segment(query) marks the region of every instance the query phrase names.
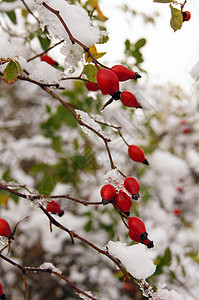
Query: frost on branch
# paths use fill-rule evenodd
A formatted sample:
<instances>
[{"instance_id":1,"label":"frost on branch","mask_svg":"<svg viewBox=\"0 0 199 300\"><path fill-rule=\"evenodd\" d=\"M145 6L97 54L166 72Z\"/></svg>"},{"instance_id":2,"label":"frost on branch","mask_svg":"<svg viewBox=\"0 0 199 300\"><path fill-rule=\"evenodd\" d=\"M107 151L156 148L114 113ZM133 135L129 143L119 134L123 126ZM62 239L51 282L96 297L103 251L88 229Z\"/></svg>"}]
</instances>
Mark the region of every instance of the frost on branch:
<instances>
[{"instance_id":1,"label":"frost on branch","mask_svg":"<svg viewBox=\"0 0 199 300\"><path fill-rule=\"evenodd\" d=\"M128 272L134 277L138 279L144 279L152 275L155 271L156 267L153 263L153 262L148 255L147 250L144 245L138 244L140 245L136 245L128 246L124 243L120 242L115 242L109 241L107 245L109 253L115 257L115 258L119 259Z\"/></svg>"},{"instance_id":2,"label":"frost on branch","mask_svg":"<svg viewBox=\"0 0 199 300\"><path fill-rule=\"evenodd\" d=\"M69 5L66 1L62 0L57 1L55 0L49 0L45 2L54 9L59 11L60 15L68 27L73 37L88 47L92 46L99 41L100 37L100 33L99 29L94 27L91 23L87 13L82 7L75 5ZM61 23L57 16L46 8L40 4L39 9L39 19L41 22L41 28L43 29L47 27L49 34L51 38L60 39L64 39L65 41L60 51L61 53L65 55L65 62L66 66L70 66L75 67L78 61L80 61L84 50L77 44L72 44L72 43L64 27Z\"/></svg>"},{"instance_id":3,"label":"frost on branch","mask_svg":"<svg viewBox=\"0 0 199 300\"><path fill-rule=\"evenodd\" d=\"M55 267L52 263L48 262L43 263L41 266L40 264L40 269L43 269L41 270L46 269L47 269L55 272L59 274L62 274L62 271Z\"/></svg>"},{"instance_id":4,"label":"frost on branch","mask_svg":"<svg viewBox=\"0 0 199 300\"><path fill-rule=\"evenodd\" d=\"M81 120L86 124L92 128L97 132L103 135L104 137L109 139L110 137L110 135L105 133L102 129L100 125L91 117L85 112L81 110L75 109L77 110L75 110L78 116L80 116ZM84 126L82 126L82 129L85 133L89 135L93 134L93 132L91 130Z\"/></svg>"}]
</instances>

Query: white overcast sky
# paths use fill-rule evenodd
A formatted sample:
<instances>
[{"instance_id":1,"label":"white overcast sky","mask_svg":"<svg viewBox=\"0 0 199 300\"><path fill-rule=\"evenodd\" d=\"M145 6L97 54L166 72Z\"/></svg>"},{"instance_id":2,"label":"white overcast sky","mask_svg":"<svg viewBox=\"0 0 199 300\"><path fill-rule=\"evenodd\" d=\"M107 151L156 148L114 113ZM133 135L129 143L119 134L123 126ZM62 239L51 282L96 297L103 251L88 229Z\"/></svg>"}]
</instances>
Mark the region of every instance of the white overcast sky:
<instances>
[{"instance_id":1,"label":"white overcast sky","mask_svg":"<svg viewBox=\"0 0 199 300\"><path fill-rule=\"evenodd\" d=\"M184 10L189 10L192 16L190 21L183 23L182 29L174 33L170 26L170 19L171 15L170 11L169 4L164 4L154 3L153 0L101 0L99 3L103 12L109 19L106 24L109 31L109 35L110 39L108 43L104 45L108 53L105 56L106 63L111 65L112 61L118 60L119 62L123 53L124 45L123 41L128 38L134 43L139 38L145 37L147 40L147 45L143 48L143 52L145 61L143 67L149 72L149 76L152 83L158 83L163 84L169 81L184 87L189 92L194 82L189 73L196 62L199 61L199 0L188 0ZM126 3L131 8L141 12L142 11L152 16L157 12L161 15L155 18L156 22L155 26L144 23L140 17L134 17L127 13L124 15L118 7Z\"/></svg>"}]
</instances>

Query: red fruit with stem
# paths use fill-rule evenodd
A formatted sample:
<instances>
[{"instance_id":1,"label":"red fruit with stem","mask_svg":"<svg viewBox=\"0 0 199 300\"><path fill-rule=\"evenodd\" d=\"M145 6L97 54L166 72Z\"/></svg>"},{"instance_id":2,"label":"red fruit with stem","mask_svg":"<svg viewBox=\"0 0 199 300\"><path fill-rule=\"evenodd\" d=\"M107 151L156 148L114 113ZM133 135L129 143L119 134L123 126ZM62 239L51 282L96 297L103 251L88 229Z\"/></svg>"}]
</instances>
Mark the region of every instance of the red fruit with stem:
<instances>
[{"instance_id":1,"label":"red fruit with stem","mask_svg":"<svg viewBox=\"0 0 199 300\"><path fill-rule=\"evenodd\" d=\"M124 66L120 65L116 65L112 67L111 68L111 69L117 76L120 82L121 81L125 81L130 79L134 79L141 78L141 76L136 72L134 72L130 70Z\"/></svg>"},{"instance_id":2,"label":"red fruit with stem","mask_svg":"<svg viewBox=\"0 0 199 300\"><path fill-rule=\"evenodd\" d=\"M132 201L131 197L128 196L123 190L119 190L119 192L120 193L116 194L115 201L116 206L125 214L126 214L128 217L130 213L129 212L132 205Z\"/></svg>"},{"instance_id":3,"label":"red fruit with stem","mask_svg":"<svg viewBox=\"0 0 199 300\"><path fill-rule=\"evenodd\" d=\"M147 239L148 233L146 231L145 225L143 221L140 218L136 217L132 217L128 220L129 230L134 232L134 233L138 235L142 243L143 242Z\"/></svg>"},{"instance_id":4,"label":"red fruit with stem","mask_svg":"<svg viewBox=\"0 0 199 300\"><path fill-rule=\"evenodd\" d=\"M2 218L0 218L0 236L4 236L4 237L8 238L10 237L12 232L11 231L9 223L4 219Z\"/></svg>"},{"instance_id":5,"label":"red fruit with stem","mask_svg":"<svg viewBox=\"0 0 199 300\"><path fill-rule=\"evenodd\" d=\"M183 23L185 21L189 21L191 17L191 13L189 11L185 11L183 12L182 13L183 19Z\"/></svg>"},{"instance_id":6,"label":"red fruit with stem","mask_svg":"<svg viewBox=\"0 0 199 300\"><path fill-rule=\"evenodd\" d=\"M154 246L153 241L149 240L148 238L143 241L142 242L139 236L139 235L134 232L130 230L129 230L128 234L130 238L134 241L139 243L143 243L145 245L149 248L153 248Z\"/></svg>"},{"instance_id":7,"label":"red fruit with stem","mask_svg":"<svg viewBox=\"0 0 199 300\"><path fill-rule=\"evenodd\" d=\"M116 100L120 99L120 95L121 93L119 90L119 80L116 74L112 71L108 69L99 69L97 73L97 83L103 95L107 95L107 94L111 95L114 100Z\"/></svg>"},{"instance_id":8,"label":"red fruit with stem","mask_svg":"<svg viewBox=\"0 0 199 300\"><path fill-rule=\"evenodd\" d=\"M141 108L142 108L140 104L137 100L134 94L128 91L123 91L122 93L121 91L120 99L123 104L124 105L128 107Z\"/></svg>"},{"instance_id":9,"label":"red fruit with stem","mask_svg":"<svg viewBox=\"0 0 199 300\"><path fill-rule=\"evenodd\" d=\"M102 198L102 201L104 205L107 204L114 199L116 192L115 188L111 184L107 184L103 186L100 191L100 194Z\"/></svg>"},{"instance_id":10,"label":"red fruit with stem","mask_svg":"<svg viewBox=\"0 0 199 300\"><path fill-rule=\"evenodd\" d=\"M64 213L65 212L61 209L60 204L55 201L51 200L53 201L47 203L46 208L47 211L53 214L57 214L61 217Z\"/></svg>"},{"instance_id":11,"label":"red fruit with stem","mask_svg":"<svg viewBox=\"0 0 199 300\"><path fill-rule=\"evenodd\" d=\"M51 57L46 54L45 54L40 57L41 61L43 61L47 63L52 66L58 65L58 63L51 58Z\"/></svg>"},{"instance_id":12,"label":"red fruit with stem","mask_svg":"<svg viewBox=\"0 0 199 300\"><path fill-rule=\"evenodd\" d=\"M3 287L0 281L0 299L6 299L6 297L3 290Z\"/></svg>"},{"instance_id":13,"label":"red fruit with stem","mask_svg":"<svg viewBox=\"0 0 199 300\"><path fill-rule=\"evenodd\" d=\"M144 164L149 165L148 161L147 160L145 157L144 152L139 146L135 145L129 145L128 152L130 158L134 161L139 162Z\"/></svg>"},{"instance_id":14,"label":"red fruit with stem","mask_svg":"<svg viewBox=\"0 0 199 300\"><path fill-rule=\"evenodd\" d=\"M124 186L127 191L132 195L132 199L137 200L138 200L139 197L140 185L137 179L133 177L127 177L124 181Z\"/></svg>"},{"instance_id":15,"label":"red fruit with stem","mask_svg":"<svg viewBox=\"0 0 199 300\"><path fill-rule=\"evenodd\" d=\"M99 87L97 86L98 85L92 82L86 82L85 84L86 88L90 91L98 91L99 89Z\"/></svg>"}]
</instances>

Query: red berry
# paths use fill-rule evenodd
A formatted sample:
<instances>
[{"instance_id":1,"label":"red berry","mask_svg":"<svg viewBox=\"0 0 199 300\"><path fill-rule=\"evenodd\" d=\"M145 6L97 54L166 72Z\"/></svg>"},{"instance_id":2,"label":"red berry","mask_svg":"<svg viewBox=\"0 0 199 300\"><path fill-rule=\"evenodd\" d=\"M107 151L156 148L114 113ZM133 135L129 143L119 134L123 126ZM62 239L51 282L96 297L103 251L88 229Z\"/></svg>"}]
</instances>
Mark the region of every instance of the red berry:
<instances>
[{"instance_id":1,"label":"red berry","mask_svg":"<svg viewBox=\"0 0 199 300\"><path fill-rule=\"evenodd\" d=\"M124 105L128 107L141 108L142 108L140 104L137 100L134 94L128 91L124 91L122 92L121 93L121 99L120 99L123 104Z\"/></svg>"},{"instance_id":2,"label":"red berry","mask_svg":"<svg viewBox=\"0 0 199 300\"><path fill-rule=\"evenodd\" d=\"M142 77L137 73L135 73L124 66L120 65L116 65L111 68L111 69L117 76L120 82L121 81L125 81L129 79L136 79Z\"/></svg>"},{"instance_id":3,"label":"red berry","mask_svg":"<svg viewBox=\"0 0 199 300\"><path fill-rule=\"evenodd\" d=\"M134 241L139 243L143 243L145 245L149 248L150 248L154 247L153 242L154 241L150 241L148 238L143 241L141 241L140 237L134 232L130 230L129 230L128 234L130 238Z\"/></svg>"},{"instance_id":4,"label":"red berry","mask_svg":"<svg viewBox=\"0 0 199 300\"><path fill-rule=\"evenodd\" d=\"M120 99L119 84L119 80L116 74L112 71L108 69L99 69L97 73L97 83L103 95L110 94L115 100Z\"/></svg>"},{"instance_id":5,"label":"red berry","mask_svg":"<svg viewBox=\"0 0 199 300\"><path fill-rule=\"evenodd\" d=\"M130 145L128 149L128 153L130 158L134 161L139 162L144 164L149 165L149 164L146 158L145 157L144 152L139 146L135 145Z\"/></svg>"},{"instance_id":6,"label":"red berry","mask_svg":"<svg viewBox=\"0 0 199 300\"><path fill-rule=\"evenodd\" d=\"M107 204L108 204L108 202L112 201L116 193L116 191L114 187L110 184L107 184L103 186L100 191L100 194L102 198L102 201L104 205Z\"/></svg>"},{"instance_id":7,"label":"red berry","mask_svg":"<svg viewBox=\"0 0 199 300\"><path fill-rule=\"evenodd\" d=\"M9 237L11 234L12 233L10 227L9 223L4 219L0 218L0 236L3 236L9 238Z\"/></svg>"},{"instance_id":8,"label":"red berry","mask_svg":"<svg viewBox=\"0 0 199 300\"><path fill-rule=\"evenodd\" d=\"M46 208L47 211L53 213L53 214L57 214L61 217L64 213L65 212L61 209L60 204L55 201L51 200L53 201L47 203Z\"/></svg>"},{"instance_id":9,"label":"red berry","mask_svg":"<svg viewBox=\"0 0 199 300\"><path fill-rule=\"evenodd\" d=\"M58 65L56 64L58 63L51 58L51 57L46 54L45 54L40 57L41 61L43 61L47 63L52 66Z\"/></svg>"},{"instance_id":10,"label":"red berry","mask_svg":"<svg viewBox=\"0 0 199 300\"><path fill-rule=\"evenodd\" d=\"M128 196L123 190L119 190L119 192L120 193L116 194L115 202L117 206L124 214L128 215L130 214L129 212L132 205L132 201L131 197Z\"/></svg>"},{"instance_id":11,"label":"red berry","mask_svg":"<svg viewBox=\"0 0 199 300\"><path fill-rule=\"evenodd\" d=\"M181 209L177 208L176 207L173 211L173 214L177 216L181 214L182 213Z\"/></svg>"},{"instance_id":12,"label":"red berry","mask_svg":"<svg viewBox=\"0 0 199 300\"><path fill-rule=\"evenodd\" d=\"M3 290L3 287L0 281L0 299L6 299L6 297Z\"/></svg>"},{"instance_id":13,"label":"red berry","mask_svg":"<svg viewBox=\"0 0 199 300\"><path fill-rule=\"evenodd\" d=\"M90 91L98 91L99 89L99 87L97 86L98 85L92 82L86 82L85 84L86 88Z\"/></svg>"},{"instance_id":14,"label":"red berry","mask_svg":"<svg viewBox=\"0 0 199 300\"><path fill-rule=\"evenodd\" d=\"M136 217L132 217L128 220L129 230L132 231L138 235L142 243L143 242L147 239L148 233L146 231L145 225L143 221L140 218Z\"/></svg>"},{"instance_id":15,"label":"red berry","mask_svg":"<svg viewBox=\"0 0 199 300\"><path fill-rule=\"evenodd\" d=\"M188 11L184 11L186 12L182 12L183 20L184 21L189 21L191 17L191 13Z\"/></svg>"},{"instance_id":16,"label":"red berry","mask_svg":"<svg viewBox=\"0 0 199 300\"><path fill-rule=\"evenodd\" d=\"M177 191L180 193L183 193L184 192L182 187L177 187Z\"/></svg>"},{"instance_id":17,"label":"red berry","mask_svg":"<svg viewBox=\"0 0 199 300\"><path fill-rule=\"evenodd\" d=\"M191 131L192 130L188 127L185 127L182 131L183 134L189 134Z\"/></svg>"},{"instance_id":18,"label":"red berry","mask_svg":"<svg viewBox=\"0 0 199 300\"><path fill-rule=\"evenodd\" d=\"M140 197L139 196L140 185L137 179L133 177L127 177L124 181L124 186L127 191L132 195L132 199L136 200Z\"/></svg>"}]
</instances>

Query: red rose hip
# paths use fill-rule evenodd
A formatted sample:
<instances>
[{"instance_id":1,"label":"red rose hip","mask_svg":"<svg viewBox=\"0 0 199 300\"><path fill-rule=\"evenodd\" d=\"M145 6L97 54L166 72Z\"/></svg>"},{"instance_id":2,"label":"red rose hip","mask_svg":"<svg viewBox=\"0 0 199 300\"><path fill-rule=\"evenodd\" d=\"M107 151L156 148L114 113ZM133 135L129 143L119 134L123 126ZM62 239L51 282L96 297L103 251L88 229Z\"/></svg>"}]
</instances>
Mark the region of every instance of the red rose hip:
<instances>
[{"instance_id":1,"label":"red rose hip","mask_svg":"<svg viewBox=\"0 0 199 300\"><path fill-rule=\"evenodd\" d=\"M128 233L128 234L130 238L134 241L139 243L143 243L145 245L149 248L155 247L154 246L153 241L152 241L147 238L146 240L142 241L141 240L139 236L140 235L138 235L132 231L130 229Z\"/></svg>"},{"instance_id":2,"label":"red rose hip","mask_svg":"<svg viewBox=\"0 0 199 300\"><path fill-rule=\"evenodd\" d=\"M4 236L4 237L8 238L10 237L12 232L11 231L9 223L4 219L2 218L0 218L0 236Z\"/></svg>"},{"instance_id":3,"label":"red rose hip","mask_svg":"<svg viewBox=\"0 0 199 300\"><path fill-rule=\"evenodd\" d=\"M136 217L132 217L128 220L129 230L134 232L134 233L138 235L142 243L143 242L147 239L148 233L146 231L145 225L143 221L140 218Z\"/></svg>"},{"instance_id":4,"label":"red rose hip","mask_svg":"<svg viewBox=\"0 0 199 300\"><path fill-rule=\"evenodd\" d=\"M111 68L111 69L117 76L120 82L121 81L125 81L130 79L134 79L141 78L141 76L136 72L134 72L130 70L124 66L120 65L116 65L112 67Z\"/></svg>"},{"instance_id":5,"label":"red rose hip","mask_svg":"<svg viewBox=\"0 0 199 300\"><path fill-rule=\"evenodd\" d=\"M46 54L45 54L40 57L41 61L43 61L47 63L52 66L58 65L58 63L51 58L51 57Z\"/></svg>"},{"instance_id":6,"label":"red rose hip","mask_svg":"<svg viewBox=\"0 0 199 300\"><path fill-rule=\"evenodd\" d=\"M120 190L118 194L116 194L115 202L117 207L125 214L126 214L128 217L130 213L129 212L132 205L132 201L131 197L130 197L122 190Z\"/></svg>"},{"instance_id":7,"label":"red rose hip","mask_svg":"<svg viewBox=\"0 0 199 300\"><path fill-rule=\"evenodd\" d=\"M3 287L0 281L0 299L6 299L6 295L4 294Z\"/></svg>"},{"instance_id":8,"label":"red rose hip","mask_svg":"<svg viewBox=\"0 0 199 300\"><path fill-rule=\"evenodd\" d=\"M121 96L120 96L121 98L120 99L124 106L125 105L126 107L141 108L142 108L140 104L137 100L134 94L128 91L123 91L122 93L121 91Z\"/></svg>"},{"instance_id":9,"label":"red rose hip","mask_svg":"<svg viewBox=\"0 0 199 300\"><path fill-rule=\"evenodd\" d=\"M189 21L191 17L191 13L189 11L185 11L183 12L182 13L183 19L183 23L185 21Z\"/></svg>"},{"instance_id":10,"label":"red rose hip","mask_svg":"<svg viewBox=\"0 0 199 300\"><path fill-rule=\"evenodd\" d=\"M148 165L149 165L149 164L146 158L145 159L144 151L139 146L135 145L129 145L128 152L129 156L133 161L142 163Z\"/></svg>"},{"instance_id":11,"label":"red rose hip","mask_svg":"<svg viewBox=\"0 0 199 300\"><path fill-rule=\"evenodd\" d=\"M46 208L47 211L53 214L56 214L60 216L61 217L64 213L65 212L61 209L60 204L55 201L51 200L53 201L47 203Z\"/></svg>"},{"instance_id":12,"label":"red rose hip","mask_svg":"<svg viewBox=\"0 0 199 300\"><path fill-rule=\"evenodd\" d=\"M99 89L99 87L97 86L98 85L92 82L86 82L85 84L86 88L90 91L98 91Z\"/></svg>"},{"instance_id":13,"label":"red rose hip","mask_svg":"<svg viewBox=\"0 0 199 300\"><path fill-rule=\"evenodd\" d=\"M116 192L115 188L111 184L107 184L103 186L100 191L100 194L102 198L102 201L104 205L107 204L114 199Z\"/></svg>"},{"instance_id":14,"label":"red rose hip","mask_svg":"<svg viewBox=\"0 0 199 300\"><path fill-rule=\"evenodd\" d=\"M108 69L99 69L97 73L97 84L101 91L103 95L107 95L107 94L111 95L114 100L116 100L120 99L119 84L119 80L116 74L112 71Z\"/></svg>"},{"instance_id":15,"label":"red rose hip","mask_svg":"<svg viewBox=\"0 0 199 300\"><path fill-rule=\"evenodd\" d=\"M127 177L124 181L124 186L127 191L132 195L132 199L137 200L138 200L139 197L140 185L137 179L133 177Z\"/></svg>"}]
</instances>

